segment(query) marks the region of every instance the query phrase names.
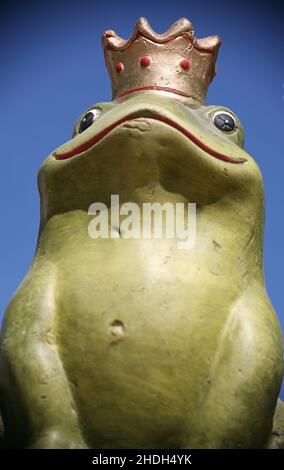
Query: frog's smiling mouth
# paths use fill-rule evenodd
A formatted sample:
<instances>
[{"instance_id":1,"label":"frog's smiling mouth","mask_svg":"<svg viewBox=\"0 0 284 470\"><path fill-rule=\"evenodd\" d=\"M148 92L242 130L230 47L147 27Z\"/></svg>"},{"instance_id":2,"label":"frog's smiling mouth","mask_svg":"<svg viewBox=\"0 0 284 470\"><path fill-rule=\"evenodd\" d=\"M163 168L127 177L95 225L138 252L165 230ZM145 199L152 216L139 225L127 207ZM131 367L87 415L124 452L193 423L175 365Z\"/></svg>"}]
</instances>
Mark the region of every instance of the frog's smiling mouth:
<instances>
[{"instance_id":1,"label":"frog's smiling mouth","mask_svg":"<svg viewBox=\"0 0 284 470\"><path fill-rule=\"evenodd\" d=\"M88 150L111 132L115 128L128 121L136 120L142 117L149 120L153 120L162 122L166 124L180 132L198 147L208 154L219 160L235 164L241 164L247 162L247 158L233 158L217 151L208 145L187 129L172 119L161 114L151 114L151 116L139 116L135 113L131 113L107 126L84 142L66 152L55 152L54 156L56 160L63 160L68 159Z\"/></svg>"}]
</instances>

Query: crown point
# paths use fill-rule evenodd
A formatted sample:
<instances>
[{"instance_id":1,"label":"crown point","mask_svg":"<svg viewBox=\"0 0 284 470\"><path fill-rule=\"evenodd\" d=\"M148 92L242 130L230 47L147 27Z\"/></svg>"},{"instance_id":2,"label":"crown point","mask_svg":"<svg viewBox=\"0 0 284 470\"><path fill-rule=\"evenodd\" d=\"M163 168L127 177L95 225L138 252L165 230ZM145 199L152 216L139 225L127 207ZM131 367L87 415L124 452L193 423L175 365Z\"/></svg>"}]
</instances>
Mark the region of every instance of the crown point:
<instances>
[{"instance_id":1,"label":"crown point","mask_svg":"<svg viewBox=\"0 0 284 470\"><path fill-rule=\"evenodd\" d=\"M190 65L190 64L189 60L184 58L184 60L183 58L180 62L180 66L185 70L189 69Z\"/></svg>"},{"instance_id":2,"label":"crown point","mask_svg":"<svg viewBox=\"0 0 284 470\"><path fill-rule=\"evenodd\" d=\"M119 74L122 70L123 72L124 67L123 63L119 62L121 63L117 63L116 68L116 70Z\"/></svg>"},{"instance_id":3,"label":"crown point","mask_svg":"<svg viewBox=\"0 0 284 470\"><path fill-rule=\"evenodd\" d=\"M150 56L143 56L140 60L140 64L144 67L149 66L152 60Z\"/></svg>"},{"instance_id":4,"label":"crown point","mask_svg":"<svg viewBox=\"0 0 284 470\"><path fill-rule=\"evenodd\" d=\"M106 32L105 30L104 37L107 38L112 38L116 36L116 33L112 30L107 30Z\"/></svg>"}]
</instances>

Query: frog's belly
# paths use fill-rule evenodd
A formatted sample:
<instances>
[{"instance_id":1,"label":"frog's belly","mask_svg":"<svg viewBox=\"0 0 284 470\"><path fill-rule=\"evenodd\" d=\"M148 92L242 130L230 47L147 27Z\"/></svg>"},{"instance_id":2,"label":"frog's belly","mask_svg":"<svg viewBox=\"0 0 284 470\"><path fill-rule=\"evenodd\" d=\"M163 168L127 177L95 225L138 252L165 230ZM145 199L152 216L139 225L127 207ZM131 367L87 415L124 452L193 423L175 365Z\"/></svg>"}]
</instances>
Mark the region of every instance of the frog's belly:
<instances>
[{"instance_id":1,"label":"frog's belly","mask_svg":"<svg viewBox=\"0 0 284 470\"><path fill-rule=\"evenodd\" d=\"M140 448L147 447L179 447L188 428L197 405L205 392L210 376L210 365L217 348L218 341L232 301L232 295L227 293L228 303L224 302L224 291L216 295L216 283L214 276L202 277L208 285L202 287L197 273L186 268L181 253L165 261L165 253L148 258L128 251L123 257L113 253L112 261L106 258L101 263L96 255L86 258L79 271L69 267L59 282L57 325L58 342L62 359L71 384L82 427L92 447Z\"/></svg>"}]
</instances>

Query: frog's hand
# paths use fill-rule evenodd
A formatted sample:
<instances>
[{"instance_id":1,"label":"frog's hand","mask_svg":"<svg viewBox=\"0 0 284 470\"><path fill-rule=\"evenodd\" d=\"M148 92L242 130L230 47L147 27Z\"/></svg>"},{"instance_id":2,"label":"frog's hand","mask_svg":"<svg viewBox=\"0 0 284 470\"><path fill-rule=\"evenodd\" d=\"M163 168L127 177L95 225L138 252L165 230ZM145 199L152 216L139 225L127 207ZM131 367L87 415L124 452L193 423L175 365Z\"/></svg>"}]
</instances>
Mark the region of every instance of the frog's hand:
<instances>
[{"instance_id":1,"label":"frog's hand","mask_svg":"<svg viewBox=\"0 0 284 470\"><path fill-rule=\"evenodd\" d=\"M55 335L56 305L55 297L56 269L51 263L46 262L42 264L37 260L13 298L8 308L3 327L1 347L1 397L6 437L8 446L17 447L54 448L81 448L86 446L81 434L76 410L69 384L59 354Z\"/></svg>"},{"instance_id":2,"label":"frog's hand","mask_svg":"<svg viewBox=\"0 0 284 470\"><path fill-rule=\"evenodd\" d=\"M272 428L272 421L281 382L282 368L282 345L277 318L267 297L263 285L257 285L246 290L233 307L220 339L219 347L212 361L210 373L194 418L190 426L184 447L191 448L263 448Z\"/></svg>"},{"instance_id":3,"label":"frog's hand","mask_svg":"<svg viewBox=\"0 0 284 470\"><path fill-rule=\"evenodd\" d=\"M278 400L277 405L274 416L272 433L268 441L266 448L271 449L284 449L284 402L280 400Z\"/></svg>"},{"instance_id":4,"label":"frog's hand","mask_svg":"<svg viewBox=\"0 0 284 470\"><path fill-rule=\"evenodd\" d=\"M1 414L1 409L0 412L0 448L1 450L4 446L4 427Z\"/></svg>"}]
</instances>

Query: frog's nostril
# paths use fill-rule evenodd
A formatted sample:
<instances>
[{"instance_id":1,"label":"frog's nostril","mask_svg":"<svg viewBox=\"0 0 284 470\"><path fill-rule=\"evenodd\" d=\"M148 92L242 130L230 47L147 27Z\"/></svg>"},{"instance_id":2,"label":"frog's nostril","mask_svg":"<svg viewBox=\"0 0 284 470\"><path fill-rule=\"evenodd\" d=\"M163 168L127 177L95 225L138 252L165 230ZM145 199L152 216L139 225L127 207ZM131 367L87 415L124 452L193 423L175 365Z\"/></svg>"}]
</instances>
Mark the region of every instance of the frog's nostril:
<instances>
[{"instance_id":1,"label":"frog's nostril","mask_svg":"<svg viewBox=\"0 0 284 470\"><path fill-rule=\"evenodd\" d=\"M151 130L152 126L151 127L151 122L149 122L149 120L142 118L138 118L136 119L132 119L123 123L122 126L126 128L133 129L137 129L143 132L143 131L147 131Z\"/></svg>"}]
</instances>

